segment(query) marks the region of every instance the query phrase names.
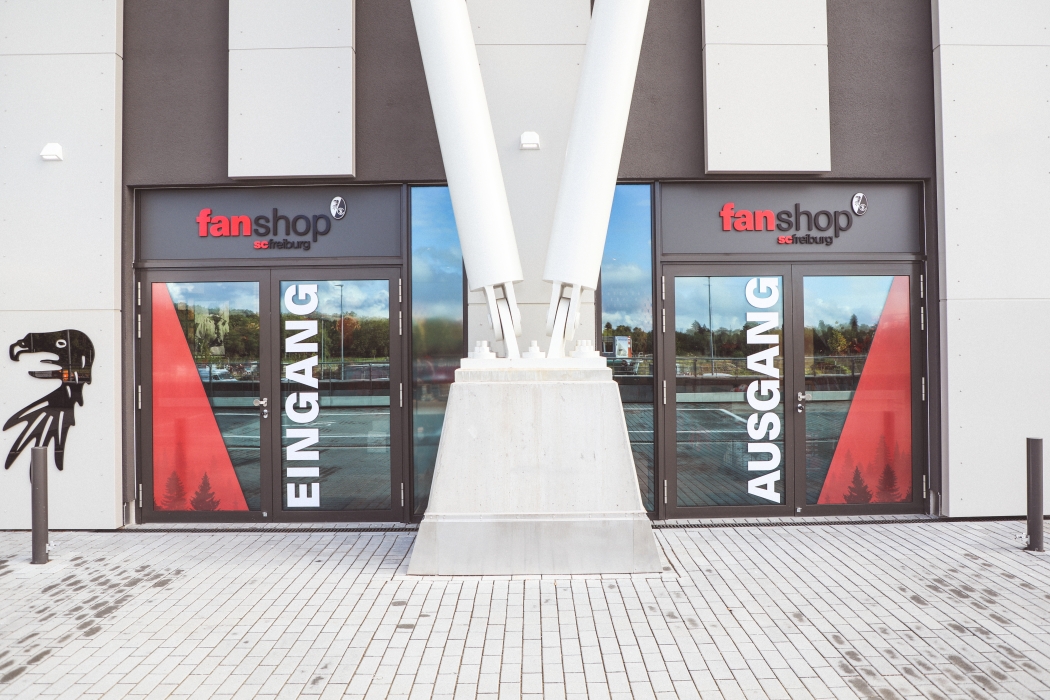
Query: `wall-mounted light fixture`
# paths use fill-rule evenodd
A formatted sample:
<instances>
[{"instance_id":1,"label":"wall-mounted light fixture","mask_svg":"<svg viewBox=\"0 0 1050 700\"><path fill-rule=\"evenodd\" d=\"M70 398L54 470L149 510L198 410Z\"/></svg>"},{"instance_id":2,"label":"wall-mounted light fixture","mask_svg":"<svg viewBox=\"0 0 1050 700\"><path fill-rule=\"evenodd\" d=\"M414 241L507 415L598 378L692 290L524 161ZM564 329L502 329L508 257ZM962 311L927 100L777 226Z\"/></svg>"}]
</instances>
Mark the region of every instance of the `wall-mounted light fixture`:
<instances>
[{"instance_id":1,"label":"wall-mounted light fixture","mask_svg":"<svg viewBox=\"0 0 1050 700\"><path fill-rule=\"evenodd\" d=\"M537 132L529 131L521 133L520 140L520 150L540 150L540 140Z\"/></svg>"},{"instance_id":2,"label":"wall-mounted light fixture","mask_svg":"<svg viewBox=\"0 0 1050 700\"><path fill-rule=\"evenodd\" d=\"M63 153L62 146L57 143L47 143L40 153L41 159L49 161L59 161L63 160Z\"/></svg>"}]
</instances>

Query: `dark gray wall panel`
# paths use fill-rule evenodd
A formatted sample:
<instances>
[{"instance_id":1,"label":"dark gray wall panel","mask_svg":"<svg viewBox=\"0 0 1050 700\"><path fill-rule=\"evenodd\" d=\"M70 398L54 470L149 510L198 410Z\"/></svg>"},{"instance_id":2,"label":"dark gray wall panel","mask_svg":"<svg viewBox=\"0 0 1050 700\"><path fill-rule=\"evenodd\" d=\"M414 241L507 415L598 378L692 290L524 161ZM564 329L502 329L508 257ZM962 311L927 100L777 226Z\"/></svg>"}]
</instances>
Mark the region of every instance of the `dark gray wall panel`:
<instances>
[{"instance_id":1,"label":"dark gray wall panel","mask_svg":"<svg viewBox=\"0 0 1050 700\"><path fill-rule=\"evenodd\" d=\"M123 175L125 184L205 184L226 182L227 132L227 83L228 3L209 0L124 0L124 20Z\"/></svg>"},{"instance_id":2,"label":"dark gray wall panel","mask_svg":"<svg viewBox=\"0 0 1050 700\"><path fill-rule=\"evenodd\" d=\"M129 185L190 184L226 184L227 3L202 0L125 0L124 180ZM832 156L831 178L933 178L935 166L930 4L924 0L828 0ZM439 181L444 178L439 147L408 0L357 0L357 181ZM703 151L701 23L700 0L651 0L620 172L625 179L704 178Z\"/></svg>"},{"instance_id":3,"label":"dark gray wall panel","mask_svg":"<svg viewBox=\"0 0 1050 700\"><path fill-rule=\"evenodd\" d=\"M124 0L124 181L128 186L177 184L190 185L227 184L227 155L228 3L211 0ZM357 182L442 180L444 176L409 0L357 0L357 115Z\"/></svg>"},{"instance_id":4,"label":"dark gray wall panel","mask_svg":"<svg viewBox=\"0 0 1050 700\"><path fill-rule=\"evenodd\" d=\"M704 159L702 37L701 0L650 0L650 4L620 168L620 177L653 179L666 178L694 178L704 176Z\"/></svg>"},{"instance_id":5,"label":"dark gray wall panel","mask_svg":"<svg viewBox=\"0 0 1050 700\"><path fill-rule=\"evenodd\" d=\"M829 63L832 169L825 178L932 178L935 174L933 80L931 40L931 12L929 0L828 0ZM622 179L705 178L703 152L703 85L701 0L651 0L620 172Z\"/></svg>"},{"instance_id":6,"label":"dark gray wall panel","mask_svg":"<svg viewBox=\"0 0 1050 700\"><path fill-rule=\"evenodd\" d=\"M357 0L357 159L357 181L443 181L445 177L435 125L409 0Z\"/></svg>"},{"instance_id":7,"label":"dark gray wall panel","mask_svg":"<svg viewBox=\"0 0 1050 700\"><path fill-rule=\"evenodd\" d=\"M828 0L830 103L832 145L832 177L933 178L935 174L935 133L931 3L927 0Z\"/></svg>"}]
</instances>

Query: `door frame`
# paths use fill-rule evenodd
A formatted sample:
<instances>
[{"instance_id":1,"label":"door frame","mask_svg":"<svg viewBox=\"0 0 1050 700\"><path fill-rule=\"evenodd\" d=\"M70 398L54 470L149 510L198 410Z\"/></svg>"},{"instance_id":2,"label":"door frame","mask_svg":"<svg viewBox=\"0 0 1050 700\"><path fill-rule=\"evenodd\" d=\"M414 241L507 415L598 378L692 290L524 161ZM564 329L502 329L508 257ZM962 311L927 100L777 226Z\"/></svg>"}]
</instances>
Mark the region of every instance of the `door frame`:
<instances>
[{"instance_id":1,"label":"door frame","mask_svg":"<svg viewBox=\"0 0 1050 700\"><path fill-rule=\"evenodd\" d=\"M136 504L136 522L206 523L325 522L407 522L410 515L410 469L406 409L411 404L403 399L409 350L403 263L389 263L336 265L284 264L262 267L243 266L190 268L182 267L150 267L137 269L137 281L140 285L139 321L142 330L135 339L136 383L142 393L138 404L136 468L140 491ZM280 334L278 325L280 302L277 292L282 280L315 280L348 280L387 279L390 293L390 324L391 506L390 510L281 512L277 498L281 480L280 449ZM153 508L153 479L152 284L165 282L257 282L259 287L260 339L260 367L269 367L270 371L260 371L260 397L278 397L270 403L270 416L261 426L260 447L268 441L270 448L260 450L261 511L164 511Z\"/></svg>"},{"instance_id":2,"label":"door frame","mask_svg":"<svg viewBox=\"0 0 1050 700\"><path fill-rule=\"evenodd\" d=\"M795 492L799 497L795 505L795 514L805 516L916 514L924 512L925 502L923 479L926 474L926 402L923 395L925 340L924 296L919 277L922 273L922 265L916 262L874 262L840 263L792 262L792 296L800 313L792 319L791 339L794 351L804 361L792 366L797 387L805 387L803 297L805 276L831 277L836 276L909 276L910 342L911 371L912 501L904 503L851 505L847 504L821 505L806 503L806 469L805 420L794 421L794 460L801 467L795 470Z\"/></svg>"},{"instance_id":3,"label":"door frame","mask_svg":"<svg viewBox=\"0 0 1050 700\"><path fill-rule=\"evenodd\" d=\"M796 260L779 262L762 261L690 262L674 260L660 262L662 321L670 316L670 330L662 323L659 335L657 374L658 389L666 387L666 398L657 401L658 426L657 479L663 489L658 500L659 519L909 514L924 513L928 483L927 437L926 430L928 401L923 384L926 373L924 358L926 345L924 271L920 261L825 262ZM805 500L805 420L799 420L792 399L800 387L804 387L803 276L868 275L908 275L910 280L912 391L912 502L898 504L844 505L806 505ZM675 276L780 276L783 280L783 366L785 503L780 505L718 506L686 507L677 505L677 443L675 335Z\"/></svg>"},{"instance_id":4,"label":"door frame","mask_svg":"<svg viewBox=\"0 0 1050 700\"><path fill-rule=\"evenodd\" d=\"M259 361L260 369L272 360L266 337L271 331L267 300L270 294L270 276L267 270L241 268L234 270L212 270L154 269L140 271L139 280L142 284L140 312L140 333L138 339L138 384L141 392L139 406L140 413L138 454L140 494L137 522L151 522L270 522L273 516L271 485L266 477L271 455L262 448L266 429L264 419L260 424L260 483L261 509L257 511L164 511L154 509L153 431L152 332L152 284L157 283L186 282L257 282L259 286L259 305L260 327ZM260 396L269 395L269 377L260 371Z\"/></svg>"},{"instance_id":5,"label":"door frame","mask_svg":"<svg viewBox=\"0 0 1050 700\"><path fill-rule=\"evenodd\" d=\"M281 506L282 471L281 466L281 388L280 379L281 333L277 326L271 335L270 350L274 359L270 373L274 389L271 416L278 418L269 425L273 467L270 473L273 498L272 521L280 522L399 522L404 520L404 504L401 499L405 489L407 463L404 436L406 432L404 391L405 373L404 368L407 345L404 333L405 315L403 308L403 296L398 289L403 286L401 266L377 265L354 267L284 267L270 269L272 291L270 309L271 319L280 319L280 284L284 281L388 280L390 323L390 442L391 507L385 510L320 510L286 511Z\"/></svg>"}]
</instances>

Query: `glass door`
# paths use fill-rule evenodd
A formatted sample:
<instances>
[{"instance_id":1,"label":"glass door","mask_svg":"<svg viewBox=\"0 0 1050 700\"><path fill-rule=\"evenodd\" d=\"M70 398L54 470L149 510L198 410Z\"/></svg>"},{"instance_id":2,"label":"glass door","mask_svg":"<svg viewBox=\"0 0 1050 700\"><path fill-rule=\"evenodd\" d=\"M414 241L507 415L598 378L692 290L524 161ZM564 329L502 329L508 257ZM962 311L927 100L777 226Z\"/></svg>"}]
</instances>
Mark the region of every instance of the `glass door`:
<instances>
[{"instance_id":1,"label":"glass door","mask_svg":"<svg viewBox=\"0 0 1050 700\"><path fill-rule=\"evenodd\" d=\"M916 455L921 453L923 405L920 339L924 325L918 281L911 266L853 266L795 266L795 294L801 313L794 323L801 364L795 369L800 389L796 396L798 460L805 468L798 470L798 489L804 496L797 505L806 512L907 512L922 505L922 475Z\"/></svg>"},{"instance_id":2,"label":"glass door","mask_svg":"<svg viewBox=\"0 0 1050 700\"><path fill-rule=\"evenodd\" d=\"M143 274L140 353L143 518L157 521L400 520L402 515L402 340L398 269L385 270L216 271L153 271Z\"/></svg>"},{"instance_id":3,"label":"glass door","mask_svg":"<svg viewBox=\"0 0 1050 700\"><path fill-rule=\"evenodd\" d=\"M141 330L143 378L138 406L142 410L144 460L142 506L147 520L263 520L269 516L270 488L264 476L271 458L264 437L267 433L265 398L270 390L264 369L269 359L264 339L269 331L268 318L261 303L269 287L265 275L242 273L216 276L187 272L179 273L152 273L142 285Z\"/></svg>"},{"instance_id":4,"label":"glass door","mask_svg":"<svg viewBox=\"0 0 1050 700\"><path fill-rule=\"evenodd\" d=\"M277 468L272 474L279 518L301 520L354 519L399 519L402 481L395 466L400 464L400 437L403 396L398 351L402 327L397 305L398 277L371 270L359 276L340 271L283 274L274 283L279 323L275 382L280 386L279 399L273 408L280 416L273 424Z\"/></svg>"},{"instance_id":5,"label":"glass door","mask_svg":"<svg viewBox=\"0 0 1050 700\"><path fill-rule=\"evenodd\" d=\"M923 416L921 340L924 325L917 271L911 264L819 265L794 264L775 266L665 266L666 301L663 340L666 366L662 414L664 498L666 517L735 517L739 516L916 512L922 508L922 474Z\"/></svg>"},{"instance_id":6,"label":"glass door","mask_svg":"<svg viewBox=\"0 0 1050 700\"><path fill-rule=\"evenodd\" d=\"M664 391L665 434L671 445L665 452L671 463L664 495L669 517L757 515L786 514L793 497L785 439L790 416L785 414L785 399L790 396L790 379L784 371L791 357L783 337L792 300L784 285L790 273L787 268L693 268L664 275L668 288L667 303L664 336L668 368L675 368Z\"/></svg>"}]
</instances>

